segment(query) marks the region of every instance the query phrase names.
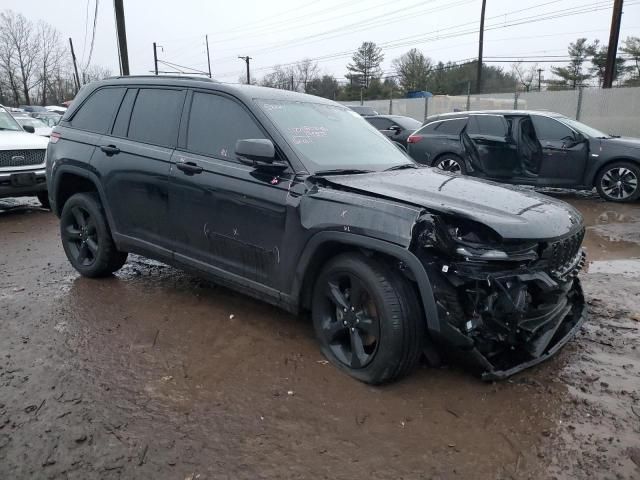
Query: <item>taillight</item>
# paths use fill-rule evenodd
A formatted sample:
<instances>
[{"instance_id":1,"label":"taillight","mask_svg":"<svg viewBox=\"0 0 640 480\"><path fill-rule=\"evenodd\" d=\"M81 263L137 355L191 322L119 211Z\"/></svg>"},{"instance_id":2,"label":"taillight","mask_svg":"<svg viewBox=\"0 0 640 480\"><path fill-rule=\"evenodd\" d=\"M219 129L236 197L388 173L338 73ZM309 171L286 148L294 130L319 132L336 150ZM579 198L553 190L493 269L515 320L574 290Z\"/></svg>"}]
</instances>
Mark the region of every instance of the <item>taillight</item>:
<instances>
[{"instance_id":1,"label":"taillight","mask_svg":"<svg viewBox=\"0 0 640 480\"><path fill-rule=\"evenodd\" d=\"M49 141L49 142L55 144L61 137L60 133L54 132L50 134Z\"/></svg>"},{"instance_id":2,"label":"taillight","mask_svg":"<svg viewBox=\"0 0 640 480\"><path fill-rule=\"evenodd\" d=\"M407 140L407 143L412 144L420 142L423 138L422 136L416 135L410 135Z\"/></svg>"}]
</instances>

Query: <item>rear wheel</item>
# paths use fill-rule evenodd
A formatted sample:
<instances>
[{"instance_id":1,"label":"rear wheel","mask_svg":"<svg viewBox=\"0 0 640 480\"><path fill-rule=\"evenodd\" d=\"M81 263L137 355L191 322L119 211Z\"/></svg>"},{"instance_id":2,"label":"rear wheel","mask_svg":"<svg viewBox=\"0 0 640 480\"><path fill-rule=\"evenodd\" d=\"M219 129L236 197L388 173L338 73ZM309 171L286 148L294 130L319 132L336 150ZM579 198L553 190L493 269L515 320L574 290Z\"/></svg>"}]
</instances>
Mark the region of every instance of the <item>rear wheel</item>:
<instances>
[{"instance_id":1,"label":"rear wheel","mask_svg":"<svg viewBox=\"0 0 640 480\"><path fill-rule=\"evenodd\" d=\"M46 191L41 191L36 194L38 199L40 202L43 208L48 209L50 209L50 202L48 196L48 192Z\"/></svg>"},{"instance_id":2,"label":"rear wheel","mask_svg":"<svg viewBox=\"0 0 640 480\"><path fill-rule=\"evenodd\" d=\"M330 261L322 271L314 287L312 309L314 328L323 353L334 365L361 381L372 384L379 384L391 381L408 374L416 364L421 354L424 340L424 324L416 293L409 283L402 275L374 259L358 254L343 254Z\"/></svg>"},{"instance_id":3,"label":"rear wheel","mask_svg":"<svg viewBox=\"0 0 640 480\"><path fill-rule=\"evenodd\" d=\"M123 266L127 258L127 253L118 251L113 241L102 207L96 194L90 193L77 193L67 200L62 211L60 223L62 243L68 259L75 269L84 276L91 277L101 277L109 275Z\"/></svg>"},{"instance_id":4,"label":"rear wheel","mask_svg":"<svg viewBox=\"0 0 640 480\"><path fill-rule=\"evenodd\" d=\"M640 167L636 164L625 161L619 161L606 166L601 170L596 179L596 188L601 197L607 200L617 202L627 202L637 200L640 196Z\"/></svg>"},{"instance_id":5,"label":"rear wheel","mask_svg":"<svg viewBox=\"0 0 640 480\"><path fill-rule=\"evenodd\" d=\"M463 174L465 173L463 164L461 159L454 155L445 155L437 160L435 166L440 169L455 174Z\"/></svg>"}]
</instances>

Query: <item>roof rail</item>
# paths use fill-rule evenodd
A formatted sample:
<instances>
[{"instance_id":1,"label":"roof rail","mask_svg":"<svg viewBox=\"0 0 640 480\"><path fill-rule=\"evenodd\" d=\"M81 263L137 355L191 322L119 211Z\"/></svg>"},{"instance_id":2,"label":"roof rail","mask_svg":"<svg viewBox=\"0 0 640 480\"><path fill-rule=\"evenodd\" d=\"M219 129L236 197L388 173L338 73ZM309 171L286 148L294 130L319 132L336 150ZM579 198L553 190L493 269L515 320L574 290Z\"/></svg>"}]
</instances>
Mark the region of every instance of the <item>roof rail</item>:
<instances>
[{"instance_id":1,"label":"roof rail","mask_svg":"<svg viewBox=\"0 0 640 480\"><path fill-rule=\"evenodd\" d=\"M126 76L114 76L106 78L107 79L140 78L156 78L177 79L194 80L212 82L218 83L213 79L209 78L205 76L181 75L130 75Z\"/></svg>"}]
</instances>

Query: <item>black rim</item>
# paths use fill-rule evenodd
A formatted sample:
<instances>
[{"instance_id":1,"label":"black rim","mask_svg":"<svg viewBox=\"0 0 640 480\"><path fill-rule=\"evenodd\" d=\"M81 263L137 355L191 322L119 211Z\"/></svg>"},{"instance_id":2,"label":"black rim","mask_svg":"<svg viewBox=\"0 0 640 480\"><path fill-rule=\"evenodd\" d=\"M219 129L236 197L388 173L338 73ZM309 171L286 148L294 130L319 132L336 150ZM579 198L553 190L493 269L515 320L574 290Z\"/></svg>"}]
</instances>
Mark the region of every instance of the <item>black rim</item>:
<instances>
[{"instance_id":1,"label":"black rim","mask_svg":"<svg viewBox=\"0 0 640 480\"><path fill-rule=\"evenodd\" d=\"M88 211L83 208L78 206L74 206L66 217L66 221L62 229L63 237L66 244L71 255L79 265L90 266L95 260L98 254L99 247L95 223Z\"/></svg>"},{"instance_id":2,"label":"black rim","mask_svg":"<svg viewBox=\"0 0 640 480\"><path fill-rule=\"evenodd\" d=\"M321 321L319 334L322 342L340 362L354 369L362 368L372 361L377 351L380 337L380 323L378 310L372 297L360 279L349 273L338 273L330 276L324 287L323 298L320 308Z\"/></svg>"}]
</instances>

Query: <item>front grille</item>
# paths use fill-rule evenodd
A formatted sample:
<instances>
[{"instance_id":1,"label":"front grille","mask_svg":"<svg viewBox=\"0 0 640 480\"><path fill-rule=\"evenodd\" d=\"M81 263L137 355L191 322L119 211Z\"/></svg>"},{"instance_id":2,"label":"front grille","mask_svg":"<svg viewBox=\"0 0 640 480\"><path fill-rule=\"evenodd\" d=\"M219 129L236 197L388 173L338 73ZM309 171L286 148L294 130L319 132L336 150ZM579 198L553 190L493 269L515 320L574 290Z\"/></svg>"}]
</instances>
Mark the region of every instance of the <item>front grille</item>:
<instances>
[{"instance_id":1,"label":"front grille","mask_svg":"<svg viewBox=\"0 0 640 480\"><path fill-rule=\"evenodd\" d=\"M32 150L8 150L0 151L0 168L13 167L33 166L42 164L44 162L45 150L39 150L36 149Z\"/></svg>"},{"instance_id":2,"label":"front grille","mask_svg":"<svg viewBox=\"0 0 640 480\"><path fill-rule=\"evenodd\" d=\"M573 235L564 239L551 243L548 248L548 259L550 269L556 271L561 270L570 262L575 258L581 246L585 233L585 228Z\"/></svg>"}]
</instances>

